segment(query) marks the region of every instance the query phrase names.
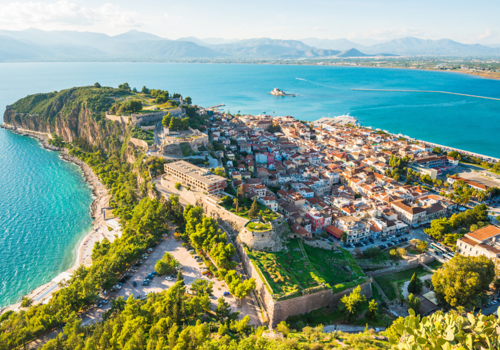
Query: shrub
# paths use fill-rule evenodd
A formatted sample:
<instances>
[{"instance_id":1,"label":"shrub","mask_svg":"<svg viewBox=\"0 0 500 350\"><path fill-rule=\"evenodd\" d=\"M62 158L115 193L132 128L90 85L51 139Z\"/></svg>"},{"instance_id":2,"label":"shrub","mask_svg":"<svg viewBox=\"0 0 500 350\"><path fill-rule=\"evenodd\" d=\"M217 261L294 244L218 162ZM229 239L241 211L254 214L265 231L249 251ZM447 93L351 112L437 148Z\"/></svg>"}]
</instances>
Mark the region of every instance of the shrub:
<instances>
[{"instance_id":1,"label":"shrub","mask_svg":"<svg viewBox=\"0 0 500 350\"><path fill-rule=\"evenodd\" d=\"M174 189L180 190L181 186L181 184L177 182L178 183L175 183L174 187L176 188Z\"/></svg>"}]
</instances>

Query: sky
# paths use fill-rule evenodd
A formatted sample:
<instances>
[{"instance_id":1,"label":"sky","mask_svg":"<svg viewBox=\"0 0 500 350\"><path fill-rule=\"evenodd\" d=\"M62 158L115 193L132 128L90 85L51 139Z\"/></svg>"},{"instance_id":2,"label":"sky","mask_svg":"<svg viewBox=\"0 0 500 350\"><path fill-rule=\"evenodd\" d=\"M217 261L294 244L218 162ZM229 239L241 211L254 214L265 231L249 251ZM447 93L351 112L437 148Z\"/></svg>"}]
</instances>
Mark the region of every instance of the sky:
<instances>
[{"instance_id":1,"label":"sky","mask_svg":"<svg viewBox=\"0 0 500 350\"><path fill-rule=\"evenodd\" d=\"M136 0L105 1L92 0L18 1L0 0L0 30L23 30L31 27L43 30L72 30L98 32L115 35L134 29L151 33L170 39L192 36L204 38L246 39L264 37L279 39L300 39L313 37L331 39L347 38L355 42L367 44L410 36L426 39L436 39L447 38L465 43L500 44L500 0L477 0L473 2L461 0L425 0L413 1L391 0L353 0L345 1L327 0L250 1L202 0L177 1L167 0Z\"/></svg>"}]
</instances>

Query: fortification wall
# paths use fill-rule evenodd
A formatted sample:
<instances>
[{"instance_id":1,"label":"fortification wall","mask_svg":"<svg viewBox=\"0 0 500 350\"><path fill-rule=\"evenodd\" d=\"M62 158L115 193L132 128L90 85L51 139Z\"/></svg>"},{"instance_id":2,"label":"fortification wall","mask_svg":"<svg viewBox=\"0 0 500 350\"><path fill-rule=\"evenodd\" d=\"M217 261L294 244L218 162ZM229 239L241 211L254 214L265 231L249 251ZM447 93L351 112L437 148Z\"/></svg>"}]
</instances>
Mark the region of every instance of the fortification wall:
<instances>
[{"instance_id":1,"label":"fortification wall","mask_svg":"<svg viewBox=\"0 0 500 350\"><path fill-rule=\"evenodd\" d=\"M264 307L269 326L273 328L282 321L286 320L289 316L307 313L317 309L332 305L337 305L345 294L350 294L355 287L336 293L329 289L322 290L317 292L279 301L274 300L272 289L267 283L262 273L255 264L251 260L246 253L242 243L238 238L234 243L243 265L248 275L256 280L256 287L259 303ZM362 294L369 298L372 296L371 278L370 280L360 285Z\"/></svg>"},{"instance_id":2,"label":"fortification wall","mask_svg":"<svg viewBox=\"0 0 500 350\"><path fill-rule=\"evenodd\" d=\"M318 240L311 241L307 240L304 240L303 243L307 245L312 247L319 248L327 250L336 250L335 245L329 243L324 241Z\"/></svg>"},{"instance_id":3,"label":"fortification wall","mask_svg":"<svg viewBox=\"0 0 500 350\"><path fill-rule=\"evenodd\" d=\"M248 228L244 228L239 232L239 237L241 240L243 242L253 249L261 251L265 251L278 252L282 250L283 246L280 238L272 229L264 232L253 232L247 229Z\"/></svg>"},{"instance_id":4,"label":"fortification wall","mask_svg":"<svg viewBox=\"0 0 500 350\"><path fill-rule=\"evenodd\" d=\"M290 299L274 302L273 311L269 313L269 317L270 327L274 327L282 321L287 319L289 316L303 314L310 312L317 309L332 305L337 305L342 297L345 295L350 294L355 287L334 294L331 289L323 290L318 292L297 297ZM360 285L361 287L361 293L364 294L369 299L372 295L371 280Z\"/></svg>"},{"instance_id":5,"label":"fortification wall","mask_svg":"<svg viewBox=\"0 0 500 350\"><path fill-rule=\"evenodd\" d=\"M148 145L145 141L134 138L130 138L130 143L134 144L134 145L143 149L146 151L147 151L149 146Z\"/></svg>"},{"instance_id":6,"label":"fortification wall","mask_svg":"<svg viewBox=\"0 0 500 350\"><path fill-rule=\"evenodd\" d=\"M112 120L113 121L117 121L123 124L128 124L131 118L132 117L123 116L111 115L106 113L106 119Z\"/></svg>"}]
</instances>

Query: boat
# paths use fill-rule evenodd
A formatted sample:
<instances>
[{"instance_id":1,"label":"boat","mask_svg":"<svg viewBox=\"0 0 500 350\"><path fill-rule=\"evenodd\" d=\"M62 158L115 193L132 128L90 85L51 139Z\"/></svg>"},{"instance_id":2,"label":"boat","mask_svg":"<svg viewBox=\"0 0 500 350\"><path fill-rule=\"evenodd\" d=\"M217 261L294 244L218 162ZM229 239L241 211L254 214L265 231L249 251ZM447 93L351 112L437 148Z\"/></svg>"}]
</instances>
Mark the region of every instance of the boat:
<instances>
[{"instance_id":1,"label":"boat","mask_svg":"<svg viewBox=\"0 0 500 350\"><path fill-rule=\"evenodd\" d=\"M293 94L285 93L284 91L277 88L274 88L270 93L271 95L278 96L285 96L294 97L299 95L297 94Z\"/></svg>"}]
</instances>

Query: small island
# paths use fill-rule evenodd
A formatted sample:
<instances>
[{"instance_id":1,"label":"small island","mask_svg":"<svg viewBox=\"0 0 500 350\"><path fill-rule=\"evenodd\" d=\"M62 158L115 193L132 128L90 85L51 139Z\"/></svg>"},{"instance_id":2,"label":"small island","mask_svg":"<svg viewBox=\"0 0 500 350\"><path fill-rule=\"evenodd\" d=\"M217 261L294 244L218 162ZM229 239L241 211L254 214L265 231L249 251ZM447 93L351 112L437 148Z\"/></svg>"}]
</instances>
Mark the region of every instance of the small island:
<instances>
[{"instance_id":1,"label":"small island","mask_svg":"<svg viewBox=\"0 0 500 350\"><path fill-rule=\"evenodd\" d=\"M277 88L274 88L270 93L271 95L278 96L285 96L294 97L299 95L297 94L289 94L284 92L284 91Z\"/></svg>"}]
</instances>

